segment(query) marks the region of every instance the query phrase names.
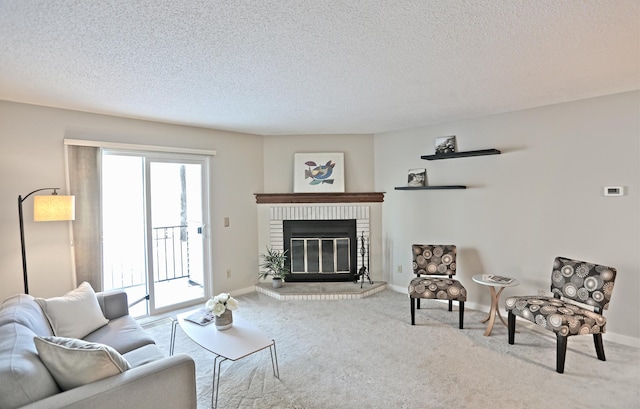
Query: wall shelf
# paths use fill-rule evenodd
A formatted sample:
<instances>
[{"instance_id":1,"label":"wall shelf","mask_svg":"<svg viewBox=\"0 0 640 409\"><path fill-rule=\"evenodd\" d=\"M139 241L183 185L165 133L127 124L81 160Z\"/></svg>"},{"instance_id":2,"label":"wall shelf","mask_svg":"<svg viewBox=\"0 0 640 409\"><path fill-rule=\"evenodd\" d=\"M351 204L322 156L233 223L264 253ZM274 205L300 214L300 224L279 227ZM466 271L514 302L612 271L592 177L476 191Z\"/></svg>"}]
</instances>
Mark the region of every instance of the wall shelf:
<instances>
[{"instance_id":1,"label":"wall shelf","mask_svg":"<svg viewBox=\"0 0 640 409\"><path fill-rule=\"evenodd\" d=\"M409 186L395 187L395 190L445 190L462 189L466 189L467 187L463 185L442 185L436 186L438 185L434 186Z\"/></svg>"},{"instance_id":2,"label":"wall shelf","mask_svg":"<svg viewBox=\"0 0 640 409\"><path fill-rule=\"evenodd\" d=\"M450 159L455 158L465 157L480 156L494 155L501 154L500 150L494 149L483 149L485 150L464 151L460 152L446 153L430 155L425 155L421 156L421 159L430 160Z\"/></svg>"}]
</instances>

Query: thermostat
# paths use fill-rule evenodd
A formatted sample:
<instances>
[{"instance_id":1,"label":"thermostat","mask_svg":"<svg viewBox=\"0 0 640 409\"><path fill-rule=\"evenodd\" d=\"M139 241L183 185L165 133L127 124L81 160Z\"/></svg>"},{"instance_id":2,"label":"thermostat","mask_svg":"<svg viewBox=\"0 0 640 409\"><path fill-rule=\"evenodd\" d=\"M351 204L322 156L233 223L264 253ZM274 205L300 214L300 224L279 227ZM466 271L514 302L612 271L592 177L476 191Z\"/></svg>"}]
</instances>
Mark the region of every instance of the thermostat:
<instances>
[{"instance_id":1,"label":"thermostat","mask_svg":"<svg viewBox=\"0 0 640 409\"><path fill-rule=\"evenodd\" d=\"M624 194L624 188L621 186L607 186L605 187L604 188L604 196L623 196Z\"/></svg>"}]
</instances>

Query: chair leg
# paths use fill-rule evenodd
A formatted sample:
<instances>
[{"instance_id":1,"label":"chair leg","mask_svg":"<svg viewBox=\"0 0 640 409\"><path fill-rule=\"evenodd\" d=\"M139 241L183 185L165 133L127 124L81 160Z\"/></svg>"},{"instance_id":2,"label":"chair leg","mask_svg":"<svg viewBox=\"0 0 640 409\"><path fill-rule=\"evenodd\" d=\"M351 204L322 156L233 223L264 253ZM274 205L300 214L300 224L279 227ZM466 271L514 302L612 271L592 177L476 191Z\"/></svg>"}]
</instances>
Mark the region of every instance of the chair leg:
<instances>
[{"instance_id":1,"label":"chair leg","mask_svg":"<svg viewBox=\"0 0 640 409\"><path fill-rule=\"evenodd\" d=\"M601 333L597 334L593 334L594 341L597 355L598 359L602 361L606 361L603 344L602 335Z\"/></svg>"},{"instance_id":2,"label":"chair leg","mask_svg":"<svg viewBox=\"0 0 640 409\"><path fill-rule=\"evenodd\" d=\"M566 353L567 345L567 337L556 333L557 337L557 356L556 371L559 373L563 373L564 369Z\"/></svg>"},{"instance_id":3,"label":"chair leg","mask_svg":"<svg viewBox=\"0 0 640 409\"><path fill-rule=\"evenodd\" d=\"M459 329L463 329L464 315L464 303L465 302L461 301L459 303Z\"/></svg>"},{"instance_id":4,"label":"chair leg","mask_svg":"<svg viewBox=\"0 0 640 409\"><path fill-rule=\"evenodd\" d=\"M415 325L415 311L416 299L414 298L410 298L410 302L411 306L410 310L411 312L411 325ZM417 301L419 306L419 298Z\"/></svg>"},{"instance_id":5,"label":"chair leg","mask_svg":"<svg viewBox=\"0 0 640 409\"><path fill-rule=\"evenodd\" d=\"M417 307L415 308L420 309L420 298L417 298L416 300L415 298L417 306Z\"/></svg>"},{"instance_id":6,"label":"chair leg","mask_svg":"<svg viewBox=\"0 0 640 409\"><path fill-rule=\"evenodd\" d=\"M450 311L451 313L452 309L452 304L453 304L452 300L448 300L448 311Z\"/></svg>"},{"instance_id":7,"label":"chair leg","mask_svg":"<svg viewBox=\"0 0 640 409\"><path fill-rule=\"evenodd\" d=\"M514 344L515 340L515 332L516 318L515 314L513 314L511 310L508 313L508 343L512 345Z\"/></svg>"}]
</instances>

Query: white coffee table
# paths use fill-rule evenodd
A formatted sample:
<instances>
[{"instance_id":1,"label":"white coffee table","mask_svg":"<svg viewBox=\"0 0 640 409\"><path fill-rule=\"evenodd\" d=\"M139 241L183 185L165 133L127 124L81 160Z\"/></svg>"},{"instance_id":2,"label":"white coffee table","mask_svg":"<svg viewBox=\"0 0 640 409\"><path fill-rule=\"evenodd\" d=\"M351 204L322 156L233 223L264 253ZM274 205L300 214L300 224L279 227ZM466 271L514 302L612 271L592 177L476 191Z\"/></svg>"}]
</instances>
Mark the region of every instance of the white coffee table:
<instances>
[{"instance_id":1,"label":"white coffee table","mask_svg":"<svg viewBox=\"0 0 640 409\"><path fill-rule=\"evenodd\" d=\"M232 327L223 331L216 330L214 323L202 326L184 319L195 311L190 311L177 315L177 320L173 322L171 338L170 352L171 356L174 352L176 327L178 323L186 335L199 345L215 355L214 363L211 407L216 409L222 361L236 361L269 347L274 376L279 379L279 372L275 342L254 325L237 314L234 314Z\"/></svg>"},{"instance_id":2,"label":"white coffee table","mask_svg":"<svg viewBox=\"0 0 640 409\"><path fill-rule=\"evenodd\" d=\"M472 277L473 281L479 284L484 285L489 287L491 295L491 305L489 315L486 319L482 320L483 323L488 321L487 328L484 335L488 337L491 333L495 322L496 315L507 328L508 325L500 313L499 306L499 298L501 293L505 288L519 285L519 281L516 279L511 279L512 281L508 283L497 282L485 279L482 274L477 274ZM501 288L496 292L496 287Z\"/></svg>"}]
</instances>

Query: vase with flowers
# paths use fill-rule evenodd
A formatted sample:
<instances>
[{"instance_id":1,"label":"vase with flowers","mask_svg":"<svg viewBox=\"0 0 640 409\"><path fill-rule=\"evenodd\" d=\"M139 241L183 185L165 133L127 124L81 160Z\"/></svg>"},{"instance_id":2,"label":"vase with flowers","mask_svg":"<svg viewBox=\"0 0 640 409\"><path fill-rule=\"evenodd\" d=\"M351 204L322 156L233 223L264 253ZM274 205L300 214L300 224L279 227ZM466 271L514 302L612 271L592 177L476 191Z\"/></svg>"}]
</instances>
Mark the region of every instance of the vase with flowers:
<instances>
[{"instance_id":1,"label":"vase with flowers","mask_svg":"<svg viewBox=\"0 0 640 409\"><path fill-rule=\"evenodd\" d=\"M232 311L236 310L239 306L237 301L228 293L222 293L208 300L205 304L206 309L215 315L215 325L217 330L225 330L232 327L233 319Z\"/></svg>"}]
</instances>

